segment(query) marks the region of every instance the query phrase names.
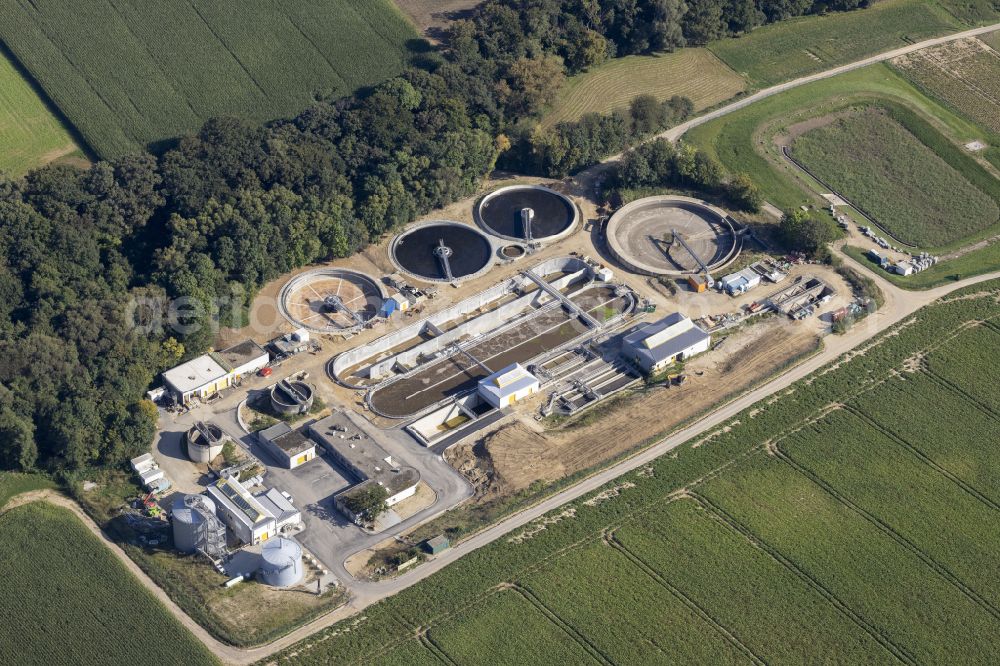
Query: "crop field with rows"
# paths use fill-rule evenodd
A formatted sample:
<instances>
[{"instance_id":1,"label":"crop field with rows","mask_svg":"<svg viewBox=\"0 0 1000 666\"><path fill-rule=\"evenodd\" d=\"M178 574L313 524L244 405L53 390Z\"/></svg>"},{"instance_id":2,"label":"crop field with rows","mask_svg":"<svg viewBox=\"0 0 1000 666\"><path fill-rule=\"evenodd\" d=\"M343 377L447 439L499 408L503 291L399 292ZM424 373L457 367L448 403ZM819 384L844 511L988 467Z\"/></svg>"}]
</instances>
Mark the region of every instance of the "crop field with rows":
<instances>
[{"instance_id":1,"label":"crop field with rows","mask_svg":"<svg viewBox=\"0 0 1000 666\"><path fill-rule=\"evenodd\" d=\"M213 656L162 606L70 511L40 501L12 509L0 516L0 569L5 577L0 592L0 664L109 664L144 663L196 665L217 663Z\"/></svg>"},{"instance_id":2,"label":"crop field with rows","mask_svg":"<svg viewBox=\"0 0 1000 666\"><path fill-rule=\"evenodd\" d=\"M1000 54L977 39L967 39L949 44L923 50L893 60L892 65L928 95L940 100L956 111L969 117L1000 137Z\"/></svg>"},{"instance_id":3,"label":"crop field with rows","mask_svg":"<svg viewBox=\"0 0 1000 666\"><path fill-rule=\"evenodd\" d=\"M953 343L929 354L926 360L929 372L945 381L949 385L981 404L995 416L1000 416L1000 393L994 390L985 390L981 387L993 385L1000 373L1000 361L997 356L997 351L1000 347L1000 333L993 325L970 328L957 336Z\"/></svg>"},{"instance_id":4,"label":"crop field with rows","mask_svg":"<svg viewBox=\"0 0 1000 666\"><path fill-rule=\"evenodd\" d=\"M903 243L924 247L939 247L962 239L996 224L1000 215L997 203L893 118L879 109L871 107L848 113L795 139L792 150L793 156L837 192L864 210Z\"/></svg>"},{"instance_id":5,"label":"crop field with rows","mask_svg":"<svg viewBox=\"0 0 1000 666\"><path fill-rule=\"evenodd\" d=\"M276 658L279 663L357 662L490 664L495 663L986 663L1000 660L1000 513L997 501L1000 458L996 454L1000 417L991 407L996 363L988 357L1000 344L1000 280L966 288L866 344L863 351L813 374L772 399L738 415L715 431L465 557L354 619L304 640Z\"/></svg>"},{"instance_id":6,"label":"crop field with rows","mask_svg":"<svg viewBox=\"0 0 1000 666\"><path fill-rule=\"evenodd\" d=\"M869 418L878 418L885 429L910 444L917 452L965 483L976 488L993 502L1000 503L1000 457L993 446L968 446L968 442L1000 442L1000 421L926 372L905 374L905 380L888 382L849 403L853 409ZM950 437L927 437L926 433L938 430L947 422Z\"/></svg>"},{"instance_id":7,"label":"crop field with rows","mask_svg":"<svg viewBox=\"0 0 1000 666\"><path fill-rule=\"evenodd\" d=\"M157 0L13 0L0 4L0 38L97 153L107 158L194 131L209 117L227 115L262 121L293 115L308 106L316 94L342 96L401 72L406 60L406 41L416 36L411 26L389 0L304 0L297 2L266 0L249 4L235 0Z\"/></svg>"}]
</instances>

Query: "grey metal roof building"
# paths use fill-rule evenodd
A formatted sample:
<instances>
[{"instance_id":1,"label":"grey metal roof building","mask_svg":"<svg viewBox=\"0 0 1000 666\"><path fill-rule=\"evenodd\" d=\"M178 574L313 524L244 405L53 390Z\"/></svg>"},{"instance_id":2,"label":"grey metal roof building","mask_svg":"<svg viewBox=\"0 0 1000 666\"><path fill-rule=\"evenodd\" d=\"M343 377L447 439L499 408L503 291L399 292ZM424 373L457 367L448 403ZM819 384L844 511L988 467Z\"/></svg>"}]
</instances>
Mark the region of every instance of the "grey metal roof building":
<instances>
[{"instance_id":1,"label":"grey metal roof building","mask_svg":"<svg viewBox=\"0 0 1000 666\"><path fill-rule=\"evenodd\" d=\"M689 318L680 313L672 313L659 321L644 325L622 339L622 354L634 362L647 373L654 372L676 361L707 350L711 339L710 335L692 322Z\"/></svg>"},{"instance_id":2,"label":"grey metal roof building","mask_svg":"<svg viewBox=\"0 0 1000 666\"><path fill-rule=\"evenodd\" d=\"M280 491L275 488L271 488L264 493L255 496L262 506L275 516L277 529L280 531L285 525L292 524L296 524L301 522L301 513Z\"/></svg>"}]
</instances>

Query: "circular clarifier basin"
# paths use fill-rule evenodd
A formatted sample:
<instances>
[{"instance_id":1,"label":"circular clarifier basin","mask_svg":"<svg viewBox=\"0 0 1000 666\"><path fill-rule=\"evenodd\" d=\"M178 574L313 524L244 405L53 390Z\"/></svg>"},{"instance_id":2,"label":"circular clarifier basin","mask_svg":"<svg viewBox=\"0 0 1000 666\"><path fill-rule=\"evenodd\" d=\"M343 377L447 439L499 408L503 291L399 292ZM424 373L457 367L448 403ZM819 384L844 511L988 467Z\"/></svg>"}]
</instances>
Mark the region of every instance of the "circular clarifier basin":
<instances>
[{"instance_id":1,"label":"circular clarifier basin","mask_svg":"<svg viewBox=\"0 0 1000 666\"><path fill-rule=\"evenodd\" d=\"M403 270L423 280L448 282L470 278L486 270L491 265L493 248L486 235L472 227L454 222L433 222L412 229L401 234L393 241L390 251L393 260Z\"/></svg>"},{"instance_id":2,"label":"circular clarifier basin","mask_svg":"<svg viewBox=\"0 0 1000 666\"><path fill-rule=\"evenodd\" d=\"M577 209L570 199L559 193L541 186L512 186L499 189L485 197L477 207L477 221L487 231L500 237L517 240L528 240L525 226L530 227L531 241L553 240L569 233L577 220Z\"/></svg>"}]
</instances>

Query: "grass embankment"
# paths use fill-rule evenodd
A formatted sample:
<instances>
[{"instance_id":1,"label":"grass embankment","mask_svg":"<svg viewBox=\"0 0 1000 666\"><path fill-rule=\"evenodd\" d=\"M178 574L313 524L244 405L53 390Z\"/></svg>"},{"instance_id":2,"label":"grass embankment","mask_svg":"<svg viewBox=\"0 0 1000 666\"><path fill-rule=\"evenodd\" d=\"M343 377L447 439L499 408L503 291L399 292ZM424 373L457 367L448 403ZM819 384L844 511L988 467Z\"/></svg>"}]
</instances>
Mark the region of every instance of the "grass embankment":
<instances>
[{"instance_id":1,"label":"grass embankment","mask_svg":"<svg viewBox=\"0 0 1000 666\"><path fill-rule=\"evenodd\" d=\"M674 52L645 56L630 56L613 59L587 72L567 79L551 109L543 116L541 125L548 128L562 121L574 121L589 112L608 113L614 110L627 108L632 99L641 94L651 94L661 101L676 95L687 97L694 103L695 111L699 111L731 98L745 89L745 81L709 51L701 48L685 48Z\"/></svg>"},{"instance_id":2,"label":"grass embankment","mask_svg":"<svg viewBox=\"0 0 1000 666\"><path fill-rule=\"evenodd\" d=\"M751 173L767 200L782 209L791 209L805 203L823 203L819 196L798 184L796 170L786 163L771 138L789 125L855 104L885 101L905 106L946 134L953 143L961 144L982 136L983 130L977 125L959 116L927 97L883 63L864 68L799 87L763 100L726 116L695 128L685 135L685 139L719 159L729 171Z\"/></svg>"},{"instance_id":3,"label":"grass embankment","mask_svg":"<svg viewBox=\"0 0 1000 666\"><path fill-rule=\"evenodd\" d=\"M79 158L83 156L67 129L49 109L39 95L12 62L4 49L0 46L0 171L17 178L29 170L60 158L72 156Z\"/></svg>"},{"instance_id":4,"label":"grass embankment","mask_svg":"<svg viewBox=\"0 0 1000 666\"><path fill-rule=\"evenodd\" d=\"M471 552L439 573L366 610L363 623L352 619L303 641L276 657L277 662L320 663L330 660L404 662L547 663L553 657L570 661L592 658L613 663L661 662L854 663L980 663L1000 660L998 603L1000 524L996 511L1000 458L984 444L1000 437L993 411L1000 403L990 390L996 374L1000 281L961 290L946 302L933 304L850 356L737 415L716 430L492 543Z\"/></svg>"},{"instance_id":5,"label":"grass embankment","mask_svg":"<svg viewBox=\"0 0 1000 666\"><path fill-rule=\"evenodd\" d=\"M762 27L739 39L724 39L709 44L708 48L735 71L746 76L752 87L761 88L858 60L862 58L936 36L960 30L965 26L931 0L884 0L862 10L792 19Z\"/></svg>"},{"instance_id":6,"label":"grass embankment","mask_svg":"<svg viewBox=\"0 0 1000 666\"><path fill-rule=\"evenodd\" d=\"M293 115L308 107L317 92L324 95L346 95L363 86L380 82L400 72L408 59L407 41L417 36L412 26L389 0L334 0L330 2L246 3L229 0L194 4L181 0L115 0L52 0L43 3L7 2L0 4L0 38L101 157L112 157L161 140L171 139L196 130L210 117L235 115L260 122Z\"/></svg>"},{"instance_id":7,"label":"grass embankment","mask_svg":"<svg viewBox=\"0 0 1000 666\"><path fill-rule=\"evenodd\" d=\"M152 596L70 511L40 501L12 509L0 517L0 570L5 578L0 590L0 664L110 664L144 663L193 665L217 663L213 656Z\"/></svg>"},{"instance_id":8,"label":"grass embankment","mask_svg":"<svg viewBox=\"0 0 1000 666\"><path fill-rule=\"evenodd\" d=\"M980 191L990 195L993 204L1000 201L1000 182L962 148L963 143L985 136L982 128L926 96L887 65L879 64L801 87L767 99L715 121L693 129L684 138L717 157L730 171L752 173L767 200L786 211L804 204L825 206L827 202L818 196L815 185L784 159L772 138L793 124L852 107L875 106L885 109L915 137ZM957 278L989 272L1000 267L1000 245L993 243L970 251L957 258L942 262L928 270L905 278L884 273L879 273L899 286L915 289L928 288ZM944 255L979 242L985 242L998 233L995 217L992 224L942 247L927 248L935 254ZM926 189L933 192L937 187L935 177L927 176ZM892 187L892 180L880 177L881 186ZM971 222L987 222L977 211ZM945 222L945 233L953 226L953 219Z\"/></svg>"},{"instance_id":9,"label":"grass embankment","mask_svg":"<svg viewBox=\"0 0 1000 666\"><path fill-rule=\"evenodd\" d=\"M1000 210L992 198L972 185L966 178L881 109L870 107L852 111L828 124L808 131L794 141L792 155L819 178L870 215L895 238L908 245L923 247L940 247L959 241L996 224Z\"/></svg>"}]
</instances>

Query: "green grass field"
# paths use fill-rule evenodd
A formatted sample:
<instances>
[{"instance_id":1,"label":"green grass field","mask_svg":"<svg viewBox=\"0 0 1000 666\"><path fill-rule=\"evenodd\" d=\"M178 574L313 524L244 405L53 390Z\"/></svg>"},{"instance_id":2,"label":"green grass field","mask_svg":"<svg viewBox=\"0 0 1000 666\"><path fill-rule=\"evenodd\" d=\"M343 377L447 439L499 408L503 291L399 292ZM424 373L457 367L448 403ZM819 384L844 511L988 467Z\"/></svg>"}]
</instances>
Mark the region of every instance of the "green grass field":
<instances>
[{"instance_id":1,"label":"green grass field","mask_svg":"<svg viewBox=\"0 0 1000 666\"><path fill-rule=\"evenodd\" d=\"M335 658L344 662L493 664L510 663L986 663L999 660L1000 552L1000 461L992 444L1000 435L999 402L991 385L998 368L993 352L1000 343L1000 281L973 286L929 307L866 346L864 350L795 384L791 389L740 414L716 430L513 533L473 553L353 619L311 637L277 656L277 663L320 664Z\"/></svg>"},{"instance_id":2,"label":"green grass field","mask_svg":"<svg viewBox=\"0 0 1000 666\"><path fill-rule=\"evenodd\" d=\"M5 577L0 592L0 664L124 664L147 663L189 665L218 663L123 566L68 510L37 501L11 510L0 516L0 569Z\"/></svg>"},{"instance_id":3,"label":"green grass field","mask_svg":"<svg viewBox=\"0 0 1000 666\"><path fill-rule=\"evenodd\" d=\"M0 511L11 498L19 494L36 490L54 489L57 485L48 478L42 475L10 472L0 472Z\"/></svg>"},{"instance_id":4,"label":"green grass field","mask_svg":"<svg viewBox=\"0 0 1000 666\"><path fill-rule=\"evenodd\" d=\"M995 50L1000 51L1000 30L988 33L979 37L979 39L991 47Z\"/></svg>"},{"instance_id":5,"label":"green grass field","mask_svg":"<svg viewBox=\"0 0 1000 666\"><path fill-rule=\"evenodd\" d=\"M959 257L941 262L924 271L905 277L882 270L872 263L865 253L868 248L860 248L848 245L844 247L845 252L885 279L902 288L914 290L928 289L947 283L997 270L1000 265L1000 241L994 241L981 248L977 248Z\"/></svg>"},{"instance_id":6,"label":"green grass field","mask_svg":"<svg viewBox=\"0 0 1000 666\"><path fill-rule=\"evenodd\" d=\"M738 39L726 39L711 43L708 48L735 71L745 75L753 87L764 87L857 60L878 53L960 29L964 26L932 0L883 0L864 10L788 20L762 27Z\"/></svg>"},{"instance_id":7,"label":"green grass field","mask_svg":"<svg viewBox=\"0 0 1000 666\"><path fill-rule=\"evenodd\" d=\"M997 223L1000 210L989 196L976 188L957 171L890 116L878 109L868 108L850 112L824 126L812 129L794 140L792 156L823 181L869 214L893 236L906 244L923 247L944 246L983 231Z\"/></svg>"},{"instance_id":8,"label":"green grass field","mask_svg":"<svg viewBox=\"0 0 1000 666\"><path fill-rule=\"evenodd\" d=\"M17 178L33 168L69 155L81 155L69 132L53 114L7 56L0 49L0 171Z\"/></svg>"},{"instance_id":9,"label":"green grass field","mask_svg":"<svg viewBox=\"0 0 1000 666\"><path fill-rule=\"evenodd\" d=\"M674 52L647 56L630 56L613 59L587 72L568 79L561 89L555 102L542 119L542 127L550 127L559 122L576 120L588 112L608 113L616 109L626 108L633 98L640 94L652 94L661 100L677 95L688 97L694 104L697 111L713 106L734 96L745 89L745 81L705 48L685 48Z\"/></svg>"},{"instance_id":10,"label":"green grass field","mask_svg":"<svg viewBox=\"0 0 1000 666\"><path fill-rule=\"evenodd\" d=\"M783 158L774 138L796 123L853 107L876 106L888 109L895 119L980 191L989 195L995 203L1000 201L1000 181L973 159L962 145L987 134L983 128L922 93L886 64L877 64L803 86L766 99L719 119L694 128L684 138L717 158L729 171L750 173L768 201L783 210L789 210L804 204L826 205L816 192L816 188ZM982 267L988 268L996 250L988 249L963 257L962 273ZM933 248L936 253L944 254L996 233L995 225L984 228L980 233L960 238L945 247ZM950 273L947 264L938 264L932 274L918 280L924 287ZM927 180L933 188L934 177ZM978 213L973 222L980 222ZM955 226L967 225L964 220Z\"/></svg>"},{"instance_id":11,"label":"green grass field","mask_svg":"<svg viewBox=\"0 0 1000 666\"><path fill-rule=\"evenodd\" d=\"M949 13L969 25L985 25L996 21L1000 8L993 0L936 0Z\"/></svg>"},{"instance_id":12,"label":"green grass field","mask_svg":"<svg viewBox=\"0 0 1000 666\"><path fill-rule=\"evenodd\" d=\"M198 1L162 0L153 3L136 0L13 0L0 5L0 37L97 153L109 157L196 130L209 116L232 115L262 121L295 114L307 106L315 93L343 95L393 76L402 69L407 58L406 41L417 36L412 27L389 0L312 0L290 3L268 0L249 5L235 0Z\"/></svg>"}]
</instances>

